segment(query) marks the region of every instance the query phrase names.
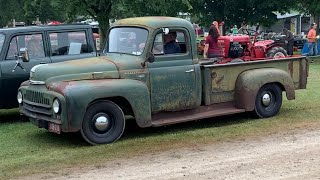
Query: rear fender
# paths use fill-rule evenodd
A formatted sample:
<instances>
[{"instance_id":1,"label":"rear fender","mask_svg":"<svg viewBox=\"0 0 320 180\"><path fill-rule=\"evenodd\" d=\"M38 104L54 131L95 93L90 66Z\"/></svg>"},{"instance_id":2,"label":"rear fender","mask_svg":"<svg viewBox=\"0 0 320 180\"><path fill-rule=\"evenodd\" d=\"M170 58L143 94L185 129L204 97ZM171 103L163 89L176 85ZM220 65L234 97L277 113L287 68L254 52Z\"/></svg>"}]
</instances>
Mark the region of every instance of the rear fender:
<instances>
[{"instance_id":1,"label":"rear fender","mask_svg":"<svg viewBox=\"0 0 320 180\"><path fill-rule=\"evenodd\" d=\"M90 104L96 101L115 97L119 97L123 98L128 101L131 107L135 117L138 126L143 127L147 127L151 126L151 109L149 89L143 82L135 80L125 79L106 79L102 80L91 80L75 81L52 83L48 85L48 89L61 93L66 98L68 113L68 117L62 117L68 119L69 127L69 132L78 131L81 127L83 118L87 108Z\"/></svg>"},{"instance_id":2,"label":"rear fender","mask_svg":"<svg viewBox=\"0 0 320 180\"><path fill-rule=\"evenodd\" d=\"M259 90L263 85L273 83L278 84L281 89L286 92L287 99L290 100L295 99L295 90L293 81L289 74L285 71L279 69L271 68L264 69L259 69L249 70L241 73L238 77L236 82L235 97L235 104L237 108L245 109L247 111L253 111L255 106L255 99L257 94Z\"/></svg>"}]
</instances>

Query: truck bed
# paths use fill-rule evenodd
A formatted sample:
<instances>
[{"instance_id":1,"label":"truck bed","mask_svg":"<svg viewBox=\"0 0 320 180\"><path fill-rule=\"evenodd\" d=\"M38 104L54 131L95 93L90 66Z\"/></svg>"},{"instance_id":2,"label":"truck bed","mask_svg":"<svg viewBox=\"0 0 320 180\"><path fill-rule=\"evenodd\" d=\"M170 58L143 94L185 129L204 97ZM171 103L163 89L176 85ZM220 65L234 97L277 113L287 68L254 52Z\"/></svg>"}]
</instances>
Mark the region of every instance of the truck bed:
<instances>
[{"instance_id":1,"label":"truck bed","mask_svg":"<svg viewBox=\"0 0 320 180\"><path fill-rule=\"evenodd\" d=\"M205 105L227 102L231 102L235 100L234 97L236 82L239 75L243 72L254 69L258 69L273 68L282 70L286 72L290 75L293 80L295 90L296 89L304 89L306 88L308 72L308 61L307 57L303 57L283 58L284 59L265 60L253 61L238 63L216 64L217 59L199 60L202 71L203 90L204 98ZM269 78L273 76L271 74Z\"/></svg>"}]
</instances>

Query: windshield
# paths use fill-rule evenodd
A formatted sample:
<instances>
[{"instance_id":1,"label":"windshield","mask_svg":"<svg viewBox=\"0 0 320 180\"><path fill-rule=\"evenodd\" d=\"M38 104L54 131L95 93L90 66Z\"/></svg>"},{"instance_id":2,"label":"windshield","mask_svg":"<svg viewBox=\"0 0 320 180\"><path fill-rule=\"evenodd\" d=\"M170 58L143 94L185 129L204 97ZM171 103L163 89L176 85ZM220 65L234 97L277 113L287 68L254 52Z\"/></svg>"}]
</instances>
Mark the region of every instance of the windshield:
<instances>
[{"instance_id":1,"label":"windshield","mask_svg":"<svg viewBox=\"0 0 320 180\"><path fill-rule=\"evenodd\" d=\"M5 37L3 34L0 34L0 53L1 55L1 51L4 43Z\"/></svg>"},{"instance_id":2,"label":"windshield","mask_svg":"<svg viewBox=\"0 0 320 180\"><path fill-rule=\"evenodd\" d=\"M143 52L145 48L145 44L147 40L148 35L148 31L146 29L138 28L120 27L122 28L114 28L110 31L109 36L108 49L105 51L108 53L120 53L137 55L141 55Z\"/></svg>"}]
</instances>

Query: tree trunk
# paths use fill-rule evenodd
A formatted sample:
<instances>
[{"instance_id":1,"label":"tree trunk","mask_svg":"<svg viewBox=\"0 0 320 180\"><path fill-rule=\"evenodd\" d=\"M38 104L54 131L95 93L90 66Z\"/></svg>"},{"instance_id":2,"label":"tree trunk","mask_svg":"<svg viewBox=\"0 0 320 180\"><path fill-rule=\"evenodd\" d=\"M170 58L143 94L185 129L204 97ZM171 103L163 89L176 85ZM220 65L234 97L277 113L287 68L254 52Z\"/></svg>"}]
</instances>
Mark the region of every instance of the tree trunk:
<instances>
[{"instance_id":1,"label":"tree trunk","mask_svg":"<svg viewBox=\"0 0 320 180\"><path fill-rule=\"evenodd\" d=\"M97 17L97 19L99 23L99 27L100 43L100 49L102 50L105 46L108 34L109 26L110 28L109 21L109 16L104 16L100 17Z\"/></svg>"}]
</instances>

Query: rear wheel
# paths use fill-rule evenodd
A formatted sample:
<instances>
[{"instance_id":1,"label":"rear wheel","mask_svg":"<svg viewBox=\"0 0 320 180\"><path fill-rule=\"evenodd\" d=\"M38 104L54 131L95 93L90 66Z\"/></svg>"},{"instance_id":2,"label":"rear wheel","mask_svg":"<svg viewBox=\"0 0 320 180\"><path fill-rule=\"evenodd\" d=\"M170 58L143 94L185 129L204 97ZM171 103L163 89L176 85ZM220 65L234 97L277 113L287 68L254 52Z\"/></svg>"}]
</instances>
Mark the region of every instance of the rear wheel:
<instances>
[{"instance_id":1,"label":"rear wheel","mask_svg":"<svg viewBox=\"0 0 320 180\"><path fill-rule=\"evenodd\" d=\"M123 133L125 126L125 120L123 112L119 106L114 103L110 101L101 101L93 104L88 108L85 114L82 124L81 133L83 138L89 143L93 145L111 143L119 139Z\"/></svg>"},{"instance_id":2,"label":"rear wheel","mask_svg":"<svg viewBox=\"0 0 320 180\"><path fill-rule=\"evenodd\" d=\"M260 117L263 118L271 117L278 113L282 104L282 91L277 84L267 84L260 88L260 89L256 97L255 104L255 114Z\"/></svg>"},{"instance_id":3,"label":"rear wheel","mask_svg":"<svg viewBox=\"0 0 320 180\"><path fill-rule=\"evenodd\" d=\"M266 55L267 57L276 59L277 58L283 58L287 56L288 56L288 55L285 49L281 47L274 47L270 49L269 49Z\"/></svg>"}]
</instances>

